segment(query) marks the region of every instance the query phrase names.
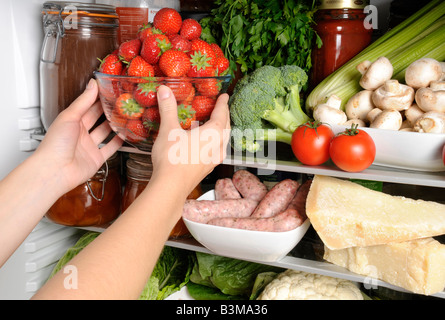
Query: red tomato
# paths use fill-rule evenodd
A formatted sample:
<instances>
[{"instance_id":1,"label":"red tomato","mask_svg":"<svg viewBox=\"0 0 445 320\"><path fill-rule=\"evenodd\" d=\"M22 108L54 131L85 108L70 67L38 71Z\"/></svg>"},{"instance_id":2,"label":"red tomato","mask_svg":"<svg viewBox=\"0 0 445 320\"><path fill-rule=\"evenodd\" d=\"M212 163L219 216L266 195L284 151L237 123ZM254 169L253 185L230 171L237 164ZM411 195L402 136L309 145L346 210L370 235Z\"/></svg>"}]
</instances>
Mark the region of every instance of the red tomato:
<instances>
[{"instance_id":1,"label":"red tomato","mask_svg":"<svg viewBox=\"0 0 445 320\"><path fill-rule=\"evenodd\" d=\"M334 136L334 134L330 127L316 121L310 121L298 127L292 134L291 146L294 154L299 161L306 165L319 165L329 160L329 149L331 141Z\"/></svg>"},{"instance_id":2,"label":"red tomato","mask_svg":"<svg viewBox=\"0 0 445 320\"><path fill-rule=\"evenodd\" d=\"M355 127L351 127L343 132L336 135L332 140L330 147L330 156L335 165L344 171L355 172L363 171L371 165L375 159L376 149L374 141L368 133Z\"/></svg>"}]
</instances>

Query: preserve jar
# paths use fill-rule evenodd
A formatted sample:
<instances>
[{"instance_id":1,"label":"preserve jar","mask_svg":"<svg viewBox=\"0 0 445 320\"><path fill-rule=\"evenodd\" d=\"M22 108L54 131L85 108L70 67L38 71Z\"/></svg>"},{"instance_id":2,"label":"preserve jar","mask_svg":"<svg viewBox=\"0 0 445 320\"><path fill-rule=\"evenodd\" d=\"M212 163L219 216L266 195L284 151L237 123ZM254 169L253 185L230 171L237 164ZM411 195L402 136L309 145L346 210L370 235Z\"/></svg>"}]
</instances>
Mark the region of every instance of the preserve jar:
<instances>
[{"instance_id":1,"label":"preserve jar","mask_svg":"<svg viewBox=\"0 0 445 320\"><path fill-rule=\"evenodd\" d=\"M121 211L122 185L121 182L121 165L120 154L116 153L106 161L96 174L87 181L60 197L47 212L46 217L56 223L68 226L76 226L80 227L91 226L104 226L116 219L119 215Z\"/></svg>"},{"instance_id":2,"label":"preserve jar","mask_svg":"<svg viewBox=\"0 0 445 320\"><path fill-rule=\"evenodd\" d=\"M125 211L137 197L138 197L148 184L152 174L153 166L151 162L151 157L143 154L135 154L131 153L127 161L126 166L127 171L126 176L127 178L122 199L122 212L125 213ZM169 234L169 238L175 238L189 234L188 230L181 217ZM189 194L188 199L196 199L202 195L202 192L200 184Z\"/></svg>"},{"instance_id":3,"label":"preserve jar","mask_svg":"<svg viewBox=\"0 0 445 320\"><path fill-rule=\"evenodd\" d=\"M71 104L85 89L86 85L93 75L93 71L97 69L100 63L98 59L102 59L118 47L117 37L118 19L114 6L71 2L44 2L43 7L43 23L44 35L40 57L40 113L43 127L47 130L58 114Z\"/></svg>"},{"instance_id":4,"label":"preserve jar","mask_svg":"<svg viewBox=\"0 0 445 320\"><path fill-rule=\"evenodd\" d=\"M372 36L372 27L364 24L366 16L364 9L369 1L355 0L322 0L314 17L315 24L314 28L323 43L319 49L316 44L312 50L312 68L310 76L310 86L313 88L330 74L352 58L370 44Z\"/></svg>"}]
</instances>

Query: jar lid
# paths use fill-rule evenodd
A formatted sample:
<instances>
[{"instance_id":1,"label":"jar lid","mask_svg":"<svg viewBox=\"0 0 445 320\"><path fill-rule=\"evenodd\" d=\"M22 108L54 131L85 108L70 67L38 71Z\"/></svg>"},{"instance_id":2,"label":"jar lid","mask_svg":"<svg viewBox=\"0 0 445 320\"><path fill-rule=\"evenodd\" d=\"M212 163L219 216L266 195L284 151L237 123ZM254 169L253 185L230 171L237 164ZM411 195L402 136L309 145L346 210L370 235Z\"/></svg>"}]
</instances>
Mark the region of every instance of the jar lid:
<instances>
[{"instance_id":1,"label":"jar lid","mask_svg":"<svg viewBox=\"0 0 445 320\"><path fill-rule=\"evenodd\" d=\"M128 159L126 164L127 170L127 176L136 180L146 181L150 180L152 173L153 167L151 164L147 164L136 161L133 159Z\"/></svg>"},{"instance_id":2,"label":"jar lid","mask_svg":"<svg viewBox=\"0 0 445 320\"><path fill-rule=\"evenodd\" d=\"M318 9L362 9L369 5L369 0L319 0L318 3Z\"/></svg>"},{"instance_id":3,"label":"jar lid","mask_svg":"<svg viewBox=\"0 0 445 320\"><path fill-rule=\"evenodd\" d=\"M116 12L116 8L110 5L85 3L76 2L50 1L43 4L43 10L42 14L47 15L54 15L58 16L60 20L73 20L77 23L95 26L103 26L118 27L119 23L119 17ZM80 18L90 18L95 20L79 22ZM69 15L69 19L64 19L68 17Z\"/></svg>"}]
</instances>

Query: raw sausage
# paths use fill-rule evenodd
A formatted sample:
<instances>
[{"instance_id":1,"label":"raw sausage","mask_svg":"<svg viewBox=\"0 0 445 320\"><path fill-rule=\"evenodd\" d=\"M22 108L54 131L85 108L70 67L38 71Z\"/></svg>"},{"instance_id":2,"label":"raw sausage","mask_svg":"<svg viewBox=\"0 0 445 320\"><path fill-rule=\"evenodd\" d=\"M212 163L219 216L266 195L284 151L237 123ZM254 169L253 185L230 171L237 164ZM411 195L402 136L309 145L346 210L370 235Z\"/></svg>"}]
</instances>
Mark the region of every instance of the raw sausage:
<instances>
[{"instance_id":1,"label":"raw sausage","mask_svg":"<svg viewBox=\"0 0 445 320\"><path fill-rule=\"evenodd\" d=\"M215 200L233 199L237 199L242 198L240 194L233 184L232 179L228 178L223 178L225 179L218 179L215 184Z\"/></svg>"},{"instance_id":2,"label":"raw sausage","mask_svg":"<svg viewBox=\"0 0 445 320\"><path fill-rule=\"evenodd\" d=\"M232 180L234 185L239 192L244 198L248 198L253 199L257 201L261 201L268 191L266 185L260 181L258 177L246 170L237 170L233 175Z\"/></svg>"},{"instance_id":3,"label":"raw sausage","mask_svg":"<svg viewBox=\"0 0 445 320\"><path fill-rule=\"evenodd\" d=\"M213 225L232 228L257 231L280 232L289 231L294 229L300 226L304 221L299 214L297 210L292 209L288 209L272 217L266 218L253 218L249 217L245 218L216 218L209 221L208 224Z\"/></svg>"},{"instance_id":4,"label":"raw sausage","mask_svg":"<svg viewBox=\"0 0 445 320\"><path fill-rule=\"evenodd\" d=\"M289 204L295 195L299 186L299 182L289 179L285 179L272 187L272 188L264 197L259 203L258 206L252 214L252 217L257 218L265 218L273 216L277 214L286 210Z\"/></svg>"},{"instance_id":5,"label":"raw sausage","mask_svg":"<svg viewBox=\"0 0 445 320\"><path fill-rule=\"evenodd\" d=\"M224 217L249 217L259 203L257 201L250 199L238 199L216 200L194 200L190 199L185 202L183 209L183 217L189 220L201 223L206 223L213 218Z\"/></svg>"},{"instance_id":6,"label":"raw sausage","mask_svg":"<svg viewBox=\"0 0 445 320\"><path fill-rule=\"evenodd\" d=\"M297 210L304 220L305 219L307 218L306 211L306 201L307 197L312 181L313 180L308 180L305 182L299 187L295 196L290 203L288 208L292 208Z\"/></svg>"}]
</instances>

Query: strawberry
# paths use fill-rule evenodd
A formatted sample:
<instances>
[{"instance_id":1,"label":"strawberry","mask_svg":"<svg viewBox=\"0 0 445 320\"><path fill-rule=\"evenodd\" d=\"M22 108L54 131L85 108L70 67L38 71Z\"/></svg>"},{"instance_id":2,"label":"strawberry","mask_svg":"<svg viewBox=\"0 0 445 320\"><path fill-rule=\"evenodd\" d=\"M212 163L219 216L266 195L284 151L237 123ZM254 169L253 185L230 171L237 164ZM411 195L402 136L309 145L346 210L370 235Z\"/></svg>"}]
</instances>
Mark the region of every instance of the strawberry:
<instances>
[{"instance_id":1,"label":"strawberry","mask_svg":"<svg viewBox=\"0 0 445 320\"><path fill-rule=\"evenodd\" d=\"M160 121L160 115L159 111L157 107L148 107L150 108L146 108L142 116L142 122L145 128L151 132L152 130L156 131L159 129Z\"/></svg>"},{"instance_id":2,"label":"strawberry","mask_svg":"<svg viewBox=\"0 0 445 320\"><path fill-rule=\"evenodd\" d=\"M198 39L201 36L202 28L198 21L194 19L190 18L187 19L186 19L182 22L182 26L179 34L188 40Z\"/></svg>"},{"instance_id":3,"label":"strawberry","mask_svg":"<svg viewBox=\"0 0 445 320\"><path fill-rule=\"evenodd\" d=\"M170 82L166 82L166 84L172 91L177 101L183 101L189 99L192 94L193 96L195 91L191 82L189 81L168 81Z\"/></svg>"},{"instance_id":4,"label":"strawberry","mask_svg":"<svg viewBox=\"0 0 445 320\"><path fill-rule=\"evenodd\" d=\"M123 93L116 99L115 106L115 110L119 115L128 119L136 119L141 118L144 108L139 105L132 94L128 93Z\"/></svg>"},{"instance_id":5,"label":"strawberry","mask_svg":"<svg viewBox=\"0 0 445 320\"><path fill-rule=\"evenodd\" d=\"M110 125L113 130L117 132L122 132L122 129L124 129L128 120L127 118L119 114L116 110L117 109L113 109L109 121L110 121Z\"/></svg>"},{"instance_id":6,"label":"strawberry","mask_svg":"<svg viewBox=\"0 0 445 320\"><path fill-rule=\"evenodd\" d=\"M180 50L184 52L189 52L191 49L191 42L182 36L178 34L176 34L169 36L169 37L171 44L171 48L173 49Z\"/></svg>"},{"instance_id":7,"label":"strawberry","mask_svg":"<svg viewBox=\"0 0 445 320\"><path fill-rule=\"evenodd\" d=\"M129 142L137 143L147 139L149 135L149 130L146 128L144 126L141 119L131 119L130 121L129 119L126 125L127 133L126 137Z\"/></svg>"},{"instance_id":8,"label":"strawberry","mask_svg":"<svg viewBox=\"0 0 445 320\"><path fill-rule=\"evenodd\" d=\"M130 40L123 42L119 47L118 55L125 61L129 62L135 57L140 54L141 45L142 45L141 41L138 39L132 39L134 40Z\"/></svg>"},{"instance_id":9,"label":"strawberry","mask_svg":"<svg viewBox=\"0 0 445 320\"><path fill-rule=\"evenodd\" d=\"M153 26L157 29L161 30L164 34L169 35L179 33L182 25L182 18L178 11L172 8L164 7L158 11L155 15L153 19Z\"/></svg>"},{"instance_id":10,"label":"strawberry","mask_svg":"<svg viewBox=\"0 0 445 320\"><path fill-rule=\"evenodd\" d=\"M201 52L193 52L190 57L191 67L187 74L188 77L211 77L216 75L216 71L213 67L209 62L209 60L206 55L202 55Z\"/></svg>"},{"instance_id":11,"label":"strawberry","mask_svg":"<svg viewBox=\"0 0 445 320\"><path fill-rule=\"evenodd\" d=\"M149 82L145 83L139 83L136 88L134 92L134 98L140 105L144 107L148 107L157 105L157 87L160 85L155 82Z\"/></svg>"},{"instance_id":12,"label":"strawberry","mask_svg":"<svg viewBox=\"0 0 445 320\"><path fill-rule=\"evenodd\" d=\"M159 60L159 66L162 71L166 76L171 77L181 77L186 75L190 68L191 64L190 60L188 55L181 51L171 49L164 52L161 56Z\"/></svg>"},{"instance_id":13,"label":"strawberry","mask_svg":"<svg viewBox=\"0 0 445 320\"><path fill-rule=\"evenodd\" d=\"M206 58L208 63L211 65L213 65L216 58L216 55L210 44L205 41L201 39L195 39L191 41L192 45L192 49L191 50L192 54L196 52L200 52L200 54Z\"/></svg>"},{"instance_id":14,"label":"strawberry","mask_svg":"<svg viewBox=\"0 0 445 320\"><path fill-rule=\"evenodd\" d=\"M187 130L191 128L192 121L196 121L196 114L195 110L192 109L191 105L185 104L182 104L178 105L178 119L182 128L185 130Z\"/></svg>"},{"instance_id":15,"label":"strawberry","mask_svg":"<svg viewBox=\"0 0 445 320\"><path fill-rule=\"evenodd\" d=\"M102 60L98 59L101 63L98 69L98 71L104 73L114 75L120 75L122 71L123 67L123 65L118 55L116 54L109 54Z\"/></svg>"},{"instance_id":16,"label":"strawberry","mask_svg":"<svg viewBox=\"0 0 445 320\"><path fill-rule=\"evenodd\" d=\"M154 64L153 66L152 64L154 71L154 76L157 77L165 77L165 75L162 71L159 66L159 64Z\"/></svg>"},{"instance_id":17,"label":"strawberry","mask_svg":"<svg viewBox=\"0 0 445 320\"><path fill-rule=\"evenodd\" d=\"M209 97L216 97L219 93L221 85L220 84L217 79L203 79L196 83L196 89L201 95Z\"/></svg>"},{"instance_id":18,"label":"strawberry","mask_svg":"<svg viewBox=\"0 0 445 320\"><path fill-rule=\"evenodd\" d=\"M214 66L217 71L218 75L222 75L229 67L230 63L228 59L224 57L216 57Z\"/></svg>"},{"instance_id":19,"label":"strawberry","mask_svg":"<svg viewBox=\"0 0 445 320\"><path fill-rule=\"evenodd\" d=\"M195 96L191 103L192 108L195 110L196 114L196 120L198 121L202 121L207 120L210 116L212 111L213 111L216 101L216 99L211 97L203 96Z\"/></svg>"},{"instance_id":20,"label":"strawberry","mask_svg":"<svg viewBox=\"0 0 445 320\"><path fill-rule=\"evenodd\" d=\"M133 59L132 59L128 67L127 73L129 76L146 77L153 77L154 75L154 69L152 65L147 62L140 56L137 56Z\"/></svg>"},{"instance_id":21,"label":"strawberry","mask_svg":"<svg viewBox=\"0 0 445 320\"><path fill-rule=\"evenodd\" d=\"M215 43L211 43L210 45L214 52L217 58L222 57L224 57L224 53L219 45Z\"/></svg>"},{"instance_id":22,"label":"strawberry","mask_svg":"<svg viewBox=\"0 0 445 320\"><path fill-rule=\"evenodd\" d=\"M157 64L162 53L171 48L171 43L169 39L166 35L162 34L154 34L147 37L147 39L143 43L141 51L141 55L144 60L151 64Z\"/></svg>"},{"instance_id":23,"label":"strawberry","mask_svg":"<svg viewBox=\"0 0 445 320\"><path fill-rule=\"evenodd\" d=\"M159 34L163 33L159 30L153 27L152 23L147 23L142 26L137 33L137 38L143 43L144 40L149 36L155 34Z\"/></svg>"}]
</instances>

